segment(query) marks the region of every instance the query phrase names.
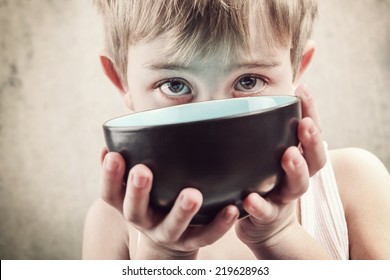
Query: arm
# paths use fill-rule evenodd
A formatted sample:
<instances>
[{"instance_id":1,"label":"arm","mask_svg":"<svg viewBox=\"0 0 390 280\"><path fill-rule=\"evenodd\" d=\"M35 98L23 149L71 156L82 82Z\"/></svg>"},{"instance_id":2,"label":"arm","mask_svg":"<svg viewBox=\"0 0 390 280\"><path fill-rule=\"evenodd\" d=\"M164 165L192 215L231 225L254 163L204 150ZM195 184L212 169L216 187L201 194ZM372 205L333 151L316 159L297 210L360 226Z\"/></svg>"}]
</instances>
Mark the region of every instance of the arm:
<instances>
[{"instance_id":1,"label":"arm","mask_svg":"<svg viewBox=\"0 0 390 280\"><path fill-rule=\"evenodd\" d=\"M360 149L349 148L334 151L330 154L345 211L348 227L350 247L350 257L353 259L390 259L390 220L389 216L390 210L390 176L388 172L381 162L375 156L368 152Z\"/></svg>"},{"instance_id":2,"label":"arm","mask_svg":"<svg viewBox=\"0 0 390 280\"><path fill-rule=\"evenodd\" d=\"M90 208L85 221L84 230L82 254L82 259L129 259L129 239L128 228L120 214L113 208L107 204L101 199L97 199Z\"/></svg>"}]
</instances>

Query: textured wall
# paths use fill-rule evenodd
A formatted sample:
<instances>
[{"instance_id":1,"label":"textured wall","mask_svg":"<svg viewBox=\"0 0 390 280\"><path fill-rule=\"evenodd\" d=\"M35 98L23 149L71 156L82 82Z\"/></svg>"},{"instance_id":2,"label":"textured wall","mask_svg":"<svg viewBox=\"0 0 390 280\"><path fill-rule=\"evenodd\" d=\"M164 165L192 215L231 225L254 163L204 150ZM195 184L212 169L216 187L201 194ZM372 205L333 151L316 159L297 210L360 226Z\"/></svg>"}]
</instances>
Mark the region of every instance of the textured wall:
<instances>
[{"instance_id":1,"label":"textured wall","mask_svg":"<svg viewBox=\"0 0 390 280\"><path fill-rule=\"evenodd\" d=\"M83 221L86 211L98 193L100 148L104 145L101 124L108 118L127 113L116 91L102 75L97 56L102 44L102 33L100 20L89 0L50 1L46 0L0 0L0 259L80 259ZM318 45L317 55L304 80L312 90L316 98L322 118L325 137L331 147L356 146L372 151L390 168L390 139L389 52L389 1L381 0L342 1L329 0L320 2L320 18L317 24L314 38Z\"/></svg>"}]
</instances>

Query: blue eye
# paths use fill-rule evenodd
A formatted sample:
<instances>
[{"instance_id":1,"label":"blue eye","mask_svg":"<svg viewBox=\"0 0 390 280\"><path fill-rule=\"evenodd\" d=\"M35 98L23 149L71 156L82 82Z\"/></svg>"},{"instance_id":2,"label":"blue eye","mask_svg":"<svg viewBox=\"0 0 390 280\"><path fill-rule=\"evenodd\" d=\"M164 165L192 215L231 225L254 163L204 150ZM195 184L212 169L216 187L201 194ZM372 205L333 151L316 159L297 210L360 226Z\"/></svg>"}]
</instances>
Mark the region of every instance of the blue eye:
<instances>
[{"instance_id":1,"label":"blue eye","mask_svg":"<svg viewBox=\"0 0 390 280\"><path fill-rule=\"evenodd\" d=\"M184 81L180 79L170 79L172 80L167 80L161 83L158 87L162 93L163 93L169 96L180 96L193 93L189 85Z\"/></svg>"},{"instance_id":2,"label":"blue eye","mask_svg":"<svg viewBox=\"0 0 390 280\"><path fill-rule=\"evenodd\" d=\"M234 89L238 91L252 93L256 93L260 92L264 89L267 84L264 80L259 77L251 75L246 75L248 76L243 76L239 78L239 80L235 83L234 88Z\"/></svg>"}]
</instances>

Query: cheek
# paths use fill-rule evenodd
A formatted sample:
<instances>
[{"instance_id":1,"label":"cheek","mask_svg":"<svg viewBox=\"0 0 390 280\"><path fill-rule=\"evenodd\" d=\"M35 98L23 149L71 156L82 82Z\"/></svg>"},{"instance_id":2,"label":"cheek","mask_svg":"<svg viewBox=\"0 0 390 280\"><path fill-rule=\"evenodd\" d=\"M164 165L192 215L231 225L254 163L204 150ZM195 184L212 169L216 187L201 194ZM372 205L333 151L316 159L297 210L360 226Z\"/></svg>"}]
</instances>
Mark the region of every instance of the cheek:
<instances>
[{"instance_id":1,"label":"cheek","mask_svg":"<svg viewBox=\"0 0 390 280\"><path fill-rule=\"evenodd\" d=\"M151 98L148 98L146 93L142 94L144 95L139 94L133 95L132 99L133 107L134 111L139 112L137 111L141 111L148 110L158 108L155 103Z\"/></svg>"},{"instance_id":2,"label":"cheek","mask_svg":"<svg viewBox=\"0 0 390 280\"><path fill-rule=\"evenodd\" d=\"M142 79L135 79L134 80L135 76L128 79L128 87L129 89L126 95L130 102L125 102L126 106L129 107L128 104L131 103L130 109L135 112L147 110L155 108L156 104L153 100L153 94L146 83L144 83Z\"/></svg>"},{"instance_id":3,"label":"cheek","mask_svg":"<svg viewBox=\"0 0 390 280\"><path fill-rule=\"evenodd\" d=\"M136 112L160 108L165 107L170 105L165 102L160 98L155 93L151 91L146 91L145 90L141 91L133 92L132 97L133 110Z\"/></svg>"}]
</instances>

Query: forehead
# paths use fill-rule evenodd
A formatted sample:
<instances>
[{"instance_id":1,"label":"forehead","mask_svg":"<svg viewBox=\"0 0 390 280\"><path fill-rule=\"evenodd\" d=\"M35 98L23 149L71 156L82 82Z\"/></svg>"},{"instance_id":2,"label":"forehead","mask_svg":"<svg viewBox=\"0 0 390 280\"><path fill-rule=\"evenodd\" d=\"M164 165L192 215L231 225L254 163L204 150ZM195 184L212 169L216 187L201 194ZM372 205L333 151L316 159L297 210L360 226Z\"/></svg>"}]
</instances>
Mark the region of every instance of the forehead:
<instances>
[{"instance_id":1,"label":"forehead","mask_svg":"<svg viewBox=\"0 0 390 280\"><path fill-rule=\"evenodd\" d=\"M207 65L212 65L222 67L227 71L234 67L238 67L241 65L257 64L263 67L276 67L290 60L290 55L289 48L283 47L271 47L256 36L250 37L248 41L248 48L246 51L239 49L235 51L231 51L230 54L224 53L224 50L218 51L218 49L212 52L205 54L195 50L194 55L190 56L179 53L172 57L171 51L168 47L170 38L162 36L155 39L144 42L139 42L129 48L129 67L132 63L135 66L147 68L151 70L157 70L161 69L168 70L178 70L190 67L195 68L201 68Z\"/></svg>"}]
</instances>

